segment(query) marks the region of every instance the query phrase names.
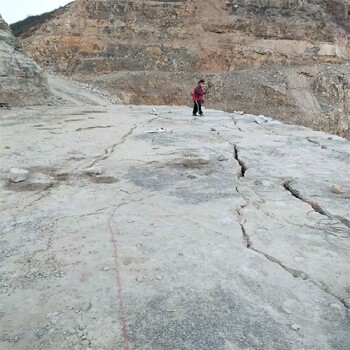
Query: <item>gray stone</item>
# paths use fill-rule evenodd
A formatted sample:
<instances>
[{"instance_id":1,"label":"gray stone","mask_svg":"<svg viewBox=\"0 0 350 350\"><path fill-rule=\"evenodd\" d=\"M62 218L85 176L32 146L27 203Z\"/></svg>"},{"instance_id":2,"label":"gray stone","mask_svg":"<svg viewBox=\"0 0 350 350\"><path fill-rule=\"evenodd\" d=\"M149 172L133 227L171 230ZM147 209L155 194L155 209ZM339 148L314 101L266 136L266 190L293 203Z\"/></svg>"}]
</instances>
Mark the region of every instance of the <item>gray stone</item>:
<instances>
[{"instance_id":1,"label":"gray stone","mask_svg":"<svg viewBox=\"0 0 350 350\"><path fill-rule=\"evenodd\" d=\"M102 167L94 166L86 169L85 168L85 173L88 175L102 175L103 171Z\"/></svg>"},{"instance_id":2,"label":"gray stone","mask_svg":"<svg viewBox=\"0 0 350 350\"><path fill-rule=\"evenodd\" d=\"M340 186L335 184L335 185L332 186L331 191L332 193L337 194L344 194L345 192L345 190Z\"/></svg>"},{"instance_id":3,"label":"gray stone","mask_svg":"<svg viewBox=\"0 0 350 350\"><path fill-rule=\"evenodd\" d=\"M302 328L300 326L296 324L292 324L291 327L293 330L298 331Z\"/></svg>"},{"instance_id":4,"label":"gray stone","mask_svg":"<svg viewBox=\"0 0 350 350\"><path fill-rule=\"evenodd\" d=\"M26 181L28 177L29 171L24 169L18 168L11 168L9 171L8 178L10 181L16 183Z\"/></svg>"}]
</instances>

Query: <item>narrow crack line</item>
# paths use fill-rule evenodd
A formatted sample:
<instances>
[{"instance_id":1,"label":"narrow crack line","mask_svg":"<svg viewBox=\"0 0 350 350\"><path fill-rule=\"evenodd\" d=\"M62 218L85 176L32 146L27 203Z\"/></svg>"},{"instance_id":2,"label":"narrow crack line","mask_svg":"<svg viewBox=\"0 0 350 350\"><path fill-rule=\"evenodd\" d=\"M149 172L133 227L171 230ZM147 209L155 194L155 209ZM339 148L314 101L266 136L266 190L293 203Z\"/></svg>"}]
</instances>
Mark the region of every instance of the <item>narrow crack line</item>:
<instances>
[{"instance_id":1,"label":"narrow crack line","mask_svg":"<svg viewBox=\"0 0 350 350\"><path fill-rule=\"evenodd\" d=\"M288 180L283 183L283 187L289 192L296 198L312 207L314 211L322 215L327 217L331 220L337 220L347 227L350 228L350 221L347 219L340 216L330 214L325 210L316 202L310 199L306 198L297 190L291 186L292 180Z\"/></svg>"},{"instance_id":2,"label":"narrow crack line","mask_svg":"<svg viewBox=\"0 0 350 350\"><path fill-rule=\"evenodd\" d=\"M231 141L226 138L222 137L220 138L225 141L231 145L234 149L234 157L237 161L239 163L240 167L241 168L240 173L238 176L239 178L244 177L246 172L249 169L239 156L239 150L237 145Z\"/></svg>"},{"instance_id":3,"label":"narrow crack line","mask_svg":"<svg viewBox=\"0 0 350 350\"><path fill-rule=\"evenodd\" d=\"M333 216L335 218L338 220L344 225L350 229L350 220L347 219L337 215Z\"/></svg>"},{"instance_id":4,"label":"narrow crack line","mask_svg":"<svg viewBox=\"0 0 350 350\"><path fill-rule=\"evenodd\" d=\"M240 132L245 132L245 130L243 130L239 125L238 127L238 123L234 116L230 115L232 116L229 115L229 118L231 118L235 126Z\"/></svg>"},{"instance_id":5,"label":"narrow crack line","mask_svg":"<svg viewBox=\"0 0 350 350\"><path fill-rule=\"evenodd\" d=\"M321 145L320 142L317 141L310 138L311 137L306 137L306 140L311 143L315 144L319 146Z\"/></svg>"},{"instance_id":6,"label":"narrow crack line","mask_svg":"<svg viewBox=\"0 0 350 350\"><path fill-rule=\"evenodd\" d=\"M246 248L251 250L260 255L264 257L269 261L280 266L284 270L288 273L295 278L300 278L303 280L308 281L321 290L326 293L337 299L346 309L350 308L350 302L348 302L344 299L330 291L328 287L322 282L311 278L308 274L303 271L291 268L282 263L280 260L253 247L253 244L245 226L247 221L243 214L241 210L249 205L247 201L245 204L236 207L236 211L238 216L239 223L241 227L242 235ZM239 191L238 187L236 187L236 191L241 194L242 198L246 201L242 195Z\"/></svg>"},{"instance_id":7,"label":"narrow crack line","mask_svg":"<svg viewBox=\"0 0 350 350\"><path fill-rule=\"evenodd\" d=\"M113 154L117 147L118 147L125 143L128 137L131 136L135 129L142 125L147 124L149 124L155 120L160 118L160 116L156 116L144 122L138 124L134 124L128 132L122 136L121 140L119 142L112 145L104 150L104 154L96 157L96 159L89 165L85 167L88 168L93 166L100 161L106 160L108 158Z\"/></svg>"},{"instance_id":8,"label":"narrow crack line","mask_svg":"<svg viewBox=\"0 0 350 350\"><path fill-rule=\"evenodd\" d=\"M104 154L96 157L96 159L91 163L86 168L92 167L93 166L100 161L106 160L106 159L110 157L117 147L123 144L126 140L133 132L138 126L136 123L126 134L124 134L119 142L112 145L104 150Z\"/></svg>"},{"instance_id":9,"label":"narrow crack line","mask_svg":"<svg viewBox=\"0 0 350 350\"><path fill-rule=\"evenodd\" d=\"M100 129L111 128L116 127L111 125L107 125L105 126L93 126L82 128L78 128L74 130L78 132L81 131L95 129Z\"/></svg>"},{"instance_id":10,"label":"narrow crack line","mask_svg":"<svg viewBox=\"0 0 350 350\"><path fill-rule=\"evenodd\" d=\"M235 158L239 164L241 168L241 172L239 177L244 177L247 170L247 168L244 162L240 159L239 155L239 151L237 145L234 145L234 156Z\"/></svg>"},{"instance_id":11,"label":"narrow crack line","mask_svg":"<svg viewBox=\"0 0 350 350\"><path fill-rule=\"evenodd\" d=\"M254 250L252 247L252 242L251 244L250 236L247 234L244 224L240 222L240 224L239 222L241 228L243 239L245 243L247 248L249 249L253 249Z\"/></svg>"},{"instance_id":12,"label":"narrow crack line","mask_svg":"<svg viewBox=\"0 0 350 350\"><path fill-rule=\"evenodd\" d=\"M23 209L25 209L31 206L35 203L41 200L45 197L51 194L46 192L53 187L54 187L55 183L52 183L48 185L41 191L41 195L37 198L33 200L24 207Z\"/></svg>"},{"instance_id":13,"label":"narrow crack line","mask_svg":"<svg viewBox=\"0 0 350 350\"><path fill-rule=\"evenodd\" d=\"M346 309L350 308L350 303L344 299L329 290L325 283L311 278L308 274L303 271L291 268L282 263L280 260L253 247L250 237L245 228L244 223L240 223L242 231L243 238L247 248L264 257L269 261L280 266L284 270L288 273L295 278L300 278L305 281L312 283L316 287L326 293L337 299Z\"/></svg>"},{"instance_id":14,"label":"narrow crack line","mask_svg":"<svg viewBox=\"0 0 350 350\"><path fill-rule=\"evenodd\" d=\"M298 190L294 189L291 185L291 182L293 181L288 180L283 183L283 187L288 191L296 198L311 206L314 210L320 214L328 217L331 218L331 216L322 209L319 205L319 204L309 199L303 197Z\"/></svg>"},{"instance_id":15,"label":"narrow crack line","mask_svg":"<svg viewBox=\"0 0 350 350\"><path fill-rule=\"evenodd\" d=\"M95 211L83 214L75 215L59 216L55 218L55 221L58 221L62 219L69 218L77 218L91 216L99 214L104 211L110 209L110 207L104 207L99 209L98 209Z\"/></svg>"}]
</instances>

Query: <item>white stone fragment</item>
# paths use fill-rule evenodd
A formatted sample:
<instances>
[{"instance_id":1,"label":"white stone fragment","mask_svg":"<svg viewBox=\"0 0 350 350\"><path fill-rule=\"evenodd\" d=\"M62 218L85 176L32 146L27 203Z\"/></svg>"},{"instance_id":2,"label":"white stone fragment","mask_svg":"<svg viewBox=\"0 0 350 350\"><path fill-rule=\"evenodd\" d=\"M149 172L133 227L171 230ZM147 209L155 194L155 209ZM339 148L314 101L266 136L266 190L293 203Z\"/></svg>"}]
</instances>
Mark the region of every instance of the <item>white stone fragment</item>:
<instances>
[{"instance_id":1,"label":"white stone fragment","mask_svg":"<svg viewBox=\"0 0 350 350\"><path fill-rule=\"evenodd\" d=\"M101 167L93 166L94 167L87 168L85 171L86 174L89 175L101 175L103 173L103 169Z\"/></svg>"},{"instance_id":2,"label":"white stone fragment","mask_svg":"<svg viewBox=\"0 0 350 350\"><path fill-rule=\"evenodd\" d=\"M256 117L255 122L258 124L263 124L268 122L268 120L264 115L260 115Z\"/></svg>"},{"instance_id":3,"label":"white stone fragment","mask_svg":"<svg viewBox=\"0 0 350 350\"><path fill-rule=\"evenodd\" d=\"M26 181L28 177L29 171L24 169L16 168L11 168L9 172L8 177L10 181L16 183L24 181Z\"/></svg>"},{"instance_id":4,"label":"white stone fragment","mask_svg":"<svg viewBox=\"0 0 350 350\"><path fill-rule=\"evenodd\" d=\"M291 327L293 330L298 331L299 331L301 327L300 326L296 324L292 324Z\"/></svg>"},{"instance_id":5,"label":"white stone fragment","mask_svg":"<svg viewBox=\"0 0 350 350\"><path fill-rule=\"evenodd\" d=\"M148 131L148 133L164 133L168 131L168 130L161 127L153 130Z\"/></svg>"},{"instance_id":6,"label":"white stone fragment","mask_svg":"<svg viewBox=\"0 0 350 350\"><path fill-rule=\"evenodd\" d=\"M158 115L158 113L156 109L154 108L152 108L149 112L149 114L154 115Z\"/></svg>"}]
</instances>

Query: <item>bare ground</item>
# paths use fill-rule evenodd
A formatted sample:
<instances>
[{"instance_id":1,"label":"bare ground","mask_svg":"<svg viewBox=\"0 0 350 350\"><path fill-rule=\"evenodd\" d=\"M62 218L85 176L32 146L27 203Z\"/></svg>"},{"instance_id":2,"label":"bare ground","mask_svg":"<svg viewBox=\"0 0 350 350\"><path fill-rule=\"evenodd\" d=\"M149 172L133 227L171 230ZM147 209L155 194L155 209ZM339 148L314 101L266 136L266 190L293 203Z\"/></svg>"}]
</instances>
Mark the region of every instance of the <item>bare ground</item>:
<instances>
[{"instance_id":1,"label":"bare ground","mask_svg":"<svg viewBox=\"0 0 350 350\"><path fill-rule=\"evenodd\" d=\"M256 117L206 110L205 117L193 120L187 107L157 107L158 115L148 114L150 107L113 105L100 97L92 97L73 85L60 93L71 97L75 105L21 108L1 112L1 141L0 347L7 350L52 349L140 350L177 349L219 350L224 349L349 349L350 305L349 181L350 149L349 142L339 137L317 132L301 127L287 126L271 120L261 125ZM8 183L7 172L13 166L30 170L28 181L16 184ZM345 191L341 194L331 193L334 183Z\"/></svg>"}]
</instances>

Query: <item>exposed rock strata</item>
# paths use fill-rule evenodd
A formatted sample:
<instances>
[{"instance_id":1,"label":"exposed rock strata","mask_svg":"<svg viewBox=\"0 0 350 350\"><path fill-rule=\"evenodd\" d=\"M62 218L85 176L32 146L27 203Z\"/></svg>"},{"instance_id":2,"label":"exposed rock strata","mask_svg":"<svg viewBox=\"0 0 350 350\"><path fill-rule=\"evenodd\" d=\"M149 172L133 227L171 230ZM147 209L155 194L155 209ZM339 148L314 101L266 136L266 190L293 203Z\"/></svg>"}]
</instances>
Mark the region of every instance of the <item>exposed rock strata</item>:
<instances>
[{"instance_id":1,"label":"exposed rock strata","mask_svg":"<svg viewBox=\"0 0 350 350\"><path fill-rule=\"evenodd\" d=\"M227 1L221 0L165 1L133 0L126 1L96 0L77 0L64 10L60 9L56 18L51 19L31 31L25 41L28 52L40 63L51 66L64 73L98 73L125 70L135 71L152 70L168 71L172 70L217 72L253 67L257 68L267 63L308 63L339 62L350 57L348 41L348 16L349 4L346 0L330 1L326 0L294 1Z\"/></svg>"},{"instance_id":2,"label":"exposed rock strata","mask_svg":"<svg viewBox=\"0 0 350 350\"><path fill-rule=\"evenodd\" d=\"M26 50L38 62L57 71L105 87L119 102L130 103L167 104L191 104L190 92L200 75L204 72L211 78L213 87L207 99L208 106L228 110L244 110L251 113L263 113L290 123L296 123L349 137L350 110L348 76L349 70L346 64L350 57L348 40L350 31L349 4L348 0L296 0L292 1L252 0L227 1L221 0L167 1L131 0L127 1L95 0L77 0L52 14L50 19L28 31L24 39ZM301 65L308 68L292 68ZM231 71L243 70L238 74ZM330 68L320 65L326 63ZM102 78L94 78L103 74Z\"/></svg>"},{"instance_id":3,"label":"exposed rock strata","mask_svg":"<svg viewBox=\"0 0 350 350\"><path fill-rule=\"evenodd\" d=\"M0 102L6 103L12 106L23 105L30 105L47 103L51 95L46 78L37 64L27 57L21 49L21 44L13 35L9 27L0 15L0 58L1 62L0 69Z\"/></svg>"}]
</instances>

